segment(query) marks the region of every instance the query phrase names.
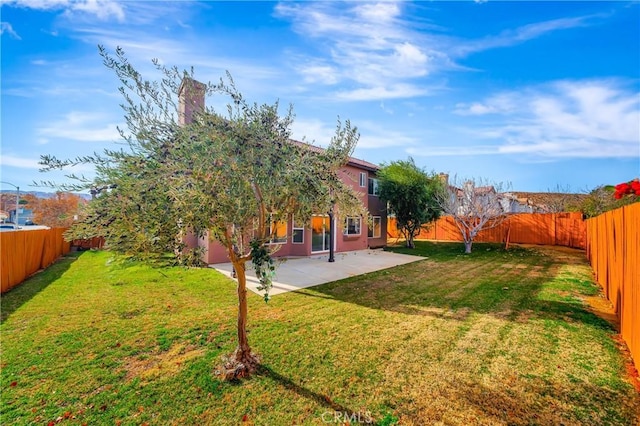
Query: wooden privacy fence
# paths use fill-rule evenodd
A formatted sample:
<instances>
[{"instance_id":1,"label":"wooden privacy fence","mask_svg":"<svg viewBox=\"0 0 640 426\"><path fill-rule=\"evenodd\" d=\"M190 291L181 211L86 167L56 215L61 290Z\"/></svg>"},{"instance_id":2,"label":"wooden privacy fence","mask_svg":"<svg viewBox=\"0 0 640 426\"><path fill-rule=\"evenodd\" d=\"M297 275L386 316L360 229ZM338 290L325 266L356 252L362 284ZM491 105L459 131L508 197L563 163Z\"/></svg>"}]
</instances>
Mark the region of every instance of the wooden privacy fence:
<instances>
[{"instance_id":1,"label":"wooden privacy fence","mask_svg":"<svg viewBox=\"0 0 640 426\"><path fill-rule=\"evenodd\" d=\"M0 292L4 293L19 284L32 274L52 264L58 257L69 252L71 244L64 241L63 236L64 228L53 228L52 229L30 230L22 230L7 232L0 232Z\"/></svg>"},{"instance_id":2,"label":"wooden privacy fence","mask_svg":"<svg viewBox=\"0 0 640 426\"><path fill-rule=\"evenodd\" d=\"M601 285L606 296L613 305L620 324L621 335L627 344L637 367L640 367L640 203L634 203L587 220L587 256L594 271L597 282Z\"/></svg>"},{"instance_id":3,"label":"wooden privacy fence","mask_svg":"<svg viewBox=\"0 0 640 426\"><path fill-rule=\"evenodd\" d=\"M497 227L481 231L473 242L507 242L513 243L551 245L558 245L582 249L586 248L586 225L581 213L522 213L511 215ZM448 241L462 241L462 236L451 216L443 216L430 226L428 230L422 230L417 238ZM401 236L397 229L395 218L389 218L387 228L389 237L394 238Z\"/></svg>"}]
</instances>

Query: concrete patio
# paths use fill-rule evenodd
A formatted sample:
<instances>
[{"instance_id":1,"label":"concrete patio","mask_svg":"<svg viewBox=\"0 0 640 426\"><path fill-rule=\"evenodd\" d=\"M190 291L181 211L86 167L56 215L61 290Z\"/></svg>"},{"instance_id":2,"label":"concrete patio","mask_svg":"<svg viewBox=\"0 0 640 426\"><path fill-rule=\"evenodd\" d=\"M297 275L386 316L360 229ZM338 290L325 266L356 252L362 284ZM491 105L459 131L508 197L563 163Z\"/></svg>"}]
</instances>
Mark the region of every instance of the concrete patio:
<instances>
[{"instance_id":1,"label":"concrete patio","mask_svg":"<svg viewBox=\"0 0 640 426\"><path fill-rule=\"evenodd\" d=\"M416 256L392 253L378 249L376 250L366 250L338 253L334 256L335 262L329 264L327 254L298 258L276 259L277 267L270 295L276 295L355 276L421 260L425 258ZM247 273L247 288L257 294L263 295L257 289L259 283L249 262ZM232 263L209 265L229 277L231 277Z\"/></svg>"}]
</instances>

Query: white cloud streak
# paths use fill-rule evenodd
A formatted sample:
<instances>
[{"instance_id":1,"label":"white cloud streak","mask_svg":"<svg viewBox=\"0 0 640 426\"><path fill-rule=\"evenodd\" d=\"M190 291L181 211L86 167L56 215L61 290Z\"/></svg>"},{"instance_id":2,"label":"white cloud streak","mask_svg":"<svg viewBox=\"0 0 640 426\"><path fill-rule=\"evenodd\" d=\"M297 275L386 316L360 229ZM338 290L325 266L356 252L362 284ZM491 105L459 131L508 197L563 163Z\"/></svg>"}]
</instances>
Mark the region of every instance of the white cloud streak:
<instances>
[{"instance_id":1,"label":"white cloud streak","mask_svg":"<svg viewBox=\"0 0 640 426\"><path fill-rule=\"evenodd\" d=\"M60 11L65 15L71 18L75 17L79 14L85 14L90 16L94 16L103 21L107 21L113 18L120 22L125 21L125 12L121 4L112 0L6 0L2 3L10 6L40 10Z\"/></svg>"},{"instance_id":2,"label":"white cloud streak","mask_svg":"<svg viewBox=\"0 0 640 426\"><path fill-rule=\"evenodd\" d=\"M552 32L585 26L603 16L599 15L566 18L533 23L475 40L462 39L448 36L442 29L406 18L405 9L413 6L402 2L387 1L376 3L338 3L327 2L279 3L275 9L275 16L289 20L297 33L317 44L320 53L315 56L308 55L294 55L290 66L298 72L307 84L342 85L326 97L339 100L362 101L420 97L432 94L433 78L436 73L446 70L461 70L465 68L456 62L475 52L520 44Z\"/></svg>"},{"instance_id":3,"label":"white cloud streak","mask_svg":"<svg viewBox=\"0 0 640 426\"><path fill-rule=\"evenodd\" d=\"M357 147L360 149L374 149L392 147L406 147L413 146L418 144L418 139L408 135L400 131L394 130L374 122L373 121L359 121L357 127L360 134L360 138ZM334 123L328 123L315 119L296 119L292 127L292 137L300 141L304 137L307 142L312 142L316 145L326 147L335 133Z\"/></svg>"},{"instance_id":4,"label":"white cloud streak","mask_svg":"<svg viewBox=\"0 0 640 426\"><path fill-rule=\"evenodd\" d=\"M0 22L0 35L8 34L11 37L18 40L21 40L21 38L13 28L13 26L8 22Z\"/></svg>"},{"instance_id":5,"label":"white cloud streak","mask_svg":"<svg viewBox=\"0 0 640 426\"><path fill-rule=\"evenodd\" d=\"M640 93L620 81L612 80L563 80L539 86L525 88L519 91L507 92L488 97L485 101L457 105L453 113L487 120L484 124L473 131L478 140L495 140L495 144L468 148L475 154L515 154L551 158L640 158ZM464 151L468 147L437 147L424 152L428 156L449 155Z\"/></svg>"},{"instance_id":6,"label":"white cloud streak","mask_svg":"<svg viewBox=\"0 0 640 426\"><path fill-rule=\"evenodd\" d=\"M28 158L18 157L10 155L4 155L4 154L0 156L0 165L3 167L12 167L28 169L39 169L38 160Z\"/></svg>"},{"instance_id":7,"label":"white cloud streak","mask_svg":"<svg viewBox=\"0 0 640 426\"><path fill-rule=\"evenodd\" d=\"M587 16L556 19L525 25L512 30L506 30L497 35L493 35L475 40L462 41L455 46L452 46L452 54L457 57L461 57L473 53L496 48L507 47L519 44L545 35L552 32L587 26L590 25L593 20L605 17L604 15L591 15Z\"/></svg>"},{"instance_id":8,"label":"white cloud streak","mask_svg":"<svg viewBox=\"0 0 640 426\"><path fill-rule=\"evenodd\" d=\"M37 129L37 133L41 138L50 139L61 139L84 142L112 142L121 140L120 134L118 133L117 124L103 124L107 118L103 115L99 114L73 111L65 115L63 119L52 122Z\"/></svg>"}]
</instances>

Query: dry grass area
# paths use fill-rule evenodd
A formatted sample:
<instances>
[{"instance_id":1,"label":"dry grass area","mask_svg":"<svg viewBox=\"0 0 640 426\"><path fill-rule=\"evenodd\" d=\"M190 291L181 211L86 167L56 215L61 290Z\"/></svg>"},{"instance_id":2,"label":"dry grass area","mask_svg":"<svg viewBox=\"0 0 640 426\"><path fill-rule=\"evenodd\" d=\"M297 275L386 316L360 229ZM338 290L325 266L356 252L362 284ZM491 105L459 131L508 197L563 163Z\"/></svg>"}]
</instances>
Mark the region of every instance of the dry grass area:
<instances>
[{"instance_id":1,"label":"dry grass area","mask_svg":"<svg viewBox=\"0 0 640 426\"><path fill-rule=\"evenodd\" d=\"M70 424L317 425L327 424L478 425L562 424L567 425L633 425L638 419L640 397L627 373L614 326L597 316L584 300L599 295L582 251L547 248L515 248L506 252L494 245L477 244L472 255L464 255L462 245L420 242L413 253L426 257L423 261L275 297L266 305L259 296L250 295L250 341L264 361L258 375L238 383L220 382L213 373L222 356L235 348L235 284L211 270L166 269L159 271L140 266L109 264L109 253L86 252L75 261L67 259L2 298L2 424L46 424L51 421Z\"/></svg>"}]
</instances>

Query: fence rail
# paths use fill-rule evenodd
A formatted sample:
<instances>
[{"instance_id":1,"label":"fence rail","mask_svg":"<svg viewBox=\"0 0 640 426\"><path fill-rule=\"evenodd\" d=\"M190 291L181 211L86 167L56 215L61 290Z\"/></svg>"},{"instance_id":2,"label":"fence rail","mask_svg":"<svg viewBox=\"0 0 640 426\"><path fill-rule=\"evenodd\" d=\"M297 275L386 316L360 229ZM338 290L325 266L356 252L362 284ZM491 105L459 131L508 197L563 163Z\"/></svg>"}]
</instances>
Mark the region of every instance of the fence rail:
<instances>
[{"instance_id":1,"label":"fence rail","mask_svg":"<svg viewBox=\"0 0 640 426\"><path fill-rule=\"evenodd\" d=\"M527 244L558 245L582 249L586 248L586 225L581 213L524 213L511 215L497 227L481 231L475 239L474 242L506 242ZM462 237L451 216L444 216L439 219L426 230L422 230L417 238L450 241L462 241ZM396 238L401 235L396 226L395 218L389 218L387 226L389 237Z\"/></svg>"},{"instance_id":2,"label":"fence rail","mask_svg":"<svg viewBox=\"0 0 640 426\"><path fill-rule=\"evenodd\" d=\"M601 285L608 300L612 303L620 324L620 332L628 347L637 367L640 367L640 203L634 203L587 220L587 256L594 271L597 282Z\"/></svg>"},{"instance_id":3,"label":"fence rail","mask_svg":"<svg viewBox=\"0 0 640 426\"><path fill-rule=\"evenodd\" d=\"M71 244L64 241L63 236L64 228L54 228L50 229L14 231L8 232L0 232L0 292L3 293L11 289L39 270L45 268L54 262L58 257L69 252Z\"/></svg>"}]
</instances>

